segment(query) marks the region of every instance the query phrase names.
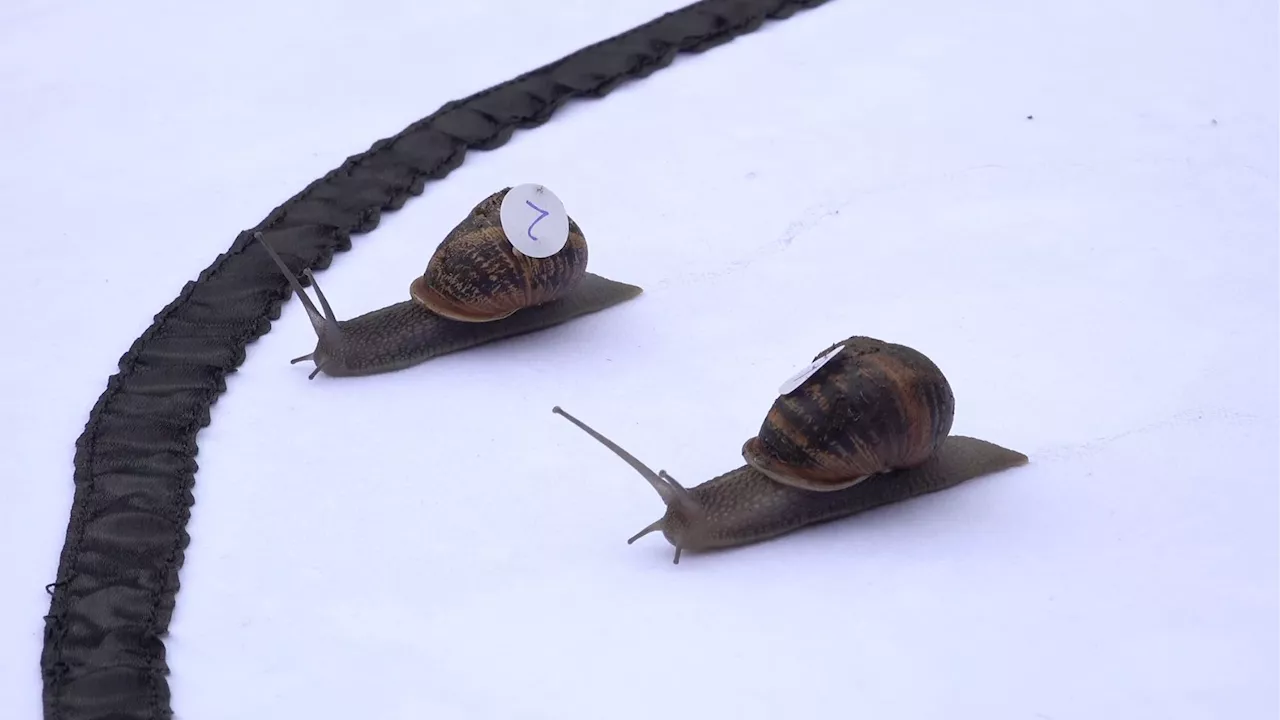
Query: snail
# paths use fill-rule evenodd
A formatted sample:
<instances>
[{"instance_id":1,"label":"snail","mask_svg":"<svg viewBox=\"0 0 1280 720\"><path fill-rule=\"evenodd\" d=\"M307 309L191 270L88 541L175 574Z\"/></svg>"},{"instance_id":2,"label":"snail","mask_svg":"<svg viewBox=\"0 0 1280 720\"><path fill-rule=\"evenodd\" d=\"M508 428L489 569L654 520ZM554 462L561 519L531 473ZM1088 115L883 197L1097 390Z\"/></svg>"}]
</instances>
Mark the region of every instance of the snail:
<instances>
[{"instance_id":1,"label":"snail","mask_svg":"<svg viewBox=\"0 0 1280 720\"><path fill-rule=\"evenodd\" d=\"M618 304L639 295L643 289L586 272L587 244L580 227L568 217L569 235L562 249L547 257L533 257L518 251L506 237L499 216L502 200L512 188L506 188L482 200L440 243L422 274L410 282L409 299L345 321L338 321L309 267L302 272L314 289L323 313L314 305L293 273L259 231L255 237L289 281L304 306L319 341L311 353L291 360L291 365L309 359L316 365L309 379L321 372L334 377L367 375L404 369L435 357L501 339L541 330Z\"/></svg>"},{"instance_id":2,"label":"snail","mask_svg":"<svg viewBox=\"0 0 1280 720\"><path fill-rule=\"evenodd\" d=\"M747 464L687 489L664 470L656 473L606 437L557 406L552 409L611 450L643 476L657 492L667 508L664 516L628 539L627 544L658 530L675 549L674 563L678 564L683 551L707 551L759 542L814 525L955 486L967 480L1025 464L1028 456L980 439L950 435L955 400L947 378L929 358L913 348L856 335L814 357L828 359L793 389L776 398L757 435L745 441L741 452Z\"/></svg>"}]
</instances>

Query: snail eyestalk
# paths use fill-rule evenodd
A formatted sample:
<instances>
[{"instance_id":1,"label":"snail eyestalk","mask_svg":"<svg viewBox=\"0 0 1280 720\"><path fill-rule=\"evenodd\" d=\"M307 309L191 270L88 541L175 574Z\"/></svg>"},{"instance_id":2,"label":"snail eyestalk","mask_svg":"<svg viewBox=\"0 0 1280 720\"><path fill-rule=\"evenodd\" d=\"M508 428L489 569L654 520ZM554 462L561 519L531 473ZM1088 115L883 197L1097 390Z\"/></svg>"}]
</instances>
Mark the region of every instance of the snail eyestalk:
<instances>
[{"instance_id":1,"label":"snail eyestalk","mask_svg":"<svg viewBox=\"0 0 1280 720\"><path fill-rule=\"evenodd\" d=\"M681 523L705 523L706 518L701 506L691 493L664 470L656 473L618 445L557 406L552 411L564 417L615 453L646 479L658 493L667 507L667 512L663 517L647 526L627 540L627 545L633 544L638 539L655 531L662 531L675 548L673 563L678 564L683 549L681 543L685 539L681 533L668 532L668 519L683 516Z\"/></svg>"},{"instance_id":2,"label":"snail eyestalk","mask_svg":"<svg viewBox=\"0 0 1280 720\"><path fill-rule=\"evenodd\" d=\"M618 445L556 405L552 411L564 417L616 454L646 479L657 492L668 507L675 507L688 512L697 512L698 504L689 491L668 476L665 478L652 470Z\"/></svg>"},{"instance_id":3,"label":"snail eyestalk","mask_svg":"<svg viewBox=\"0 0 1280 720\"><path fill-rule=\"evenodd\" d=\"M687 493L687 490L682 486L671 476L664 470L660 470L658 474L660 478L672 485L679 488Z\"/></svg>"},{"instance_id":4,"label":"snail eyestalk","mask_svg":"<svg viewBox=\"0 0 1280 720\"><path fill-rule=\"evenodd\" d=\"M303 273L312 284L323 310L323 315L312 301L292 272L281 258L265 240L261 232L257 231L254 236L278 267L303 305L318 339L317 349L311 353L291 360L291 365L306 360L312 360L317 364L315 369L308 377L313 380L328 362L332 355L326 348L339 348L342 344L342 333L335 315L310 268L303 269Z\"/></svg>"},{"instance_id":5,"label":"snail eyestalk","mask_svg":"<svg viewBox=\"0 0 1280 720\"><path fill-rule=\"evenodd\" d=\"M321 289L315 276L310 268L305 268L303 274L308 278L316 292L318 298L324 311L327 322L331 324L336 328L338 322L334 313Z\"/></svg>"}]
</instances>

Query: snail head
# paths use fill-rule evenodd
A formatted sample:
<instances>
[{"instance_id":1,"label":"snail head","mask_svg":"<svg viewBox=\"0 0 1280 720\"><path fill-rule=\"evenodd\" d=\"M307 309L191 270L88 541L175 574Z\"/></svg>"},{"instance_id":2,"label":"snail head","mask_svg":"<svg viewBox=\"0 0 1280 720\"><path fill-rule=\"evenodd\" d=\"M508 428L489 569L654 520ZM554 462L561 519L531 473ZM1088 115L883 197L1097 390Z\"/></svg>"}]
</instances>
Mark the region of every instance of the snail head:
<instances>
[{"instance_id":1,"label":"snail head","mask_svg":"<svg viewBox=\"0 0 1280 720\"><path fill-rule=\"evenodd\" d=\"M551 411L564 417L616 454L648 481L661 498L667 509L663 517L645 527L626 541L629 545L651 532L660 531L670 544L676 548L673 563L677 564L684 549L698 549L707 545L700 530L706 527L706 514L696 497L664 470L655 472L621 447L578 419L557 406Z\"/></svg>"},{"instance_id":2,"label":"snail head","mask_svg":"<svg viewBox=\"0 0 1280 720\"><path fill-rule=\"evenodd\" d=\"M312 360L316 368L309 376L312 380L324 368L341 362L340 350L343 346L341 330L335 315L310 268L303 269L303 274L310 282L323 309L323 315L311 300L294 274L275 251L264 239L262 233L259 231L254 233L254 237L263 247L287 279L290 285L302 303L318 338L317 346L312 353L292 359L291 365L306 360Z\"/></svg>"}]
</instances>

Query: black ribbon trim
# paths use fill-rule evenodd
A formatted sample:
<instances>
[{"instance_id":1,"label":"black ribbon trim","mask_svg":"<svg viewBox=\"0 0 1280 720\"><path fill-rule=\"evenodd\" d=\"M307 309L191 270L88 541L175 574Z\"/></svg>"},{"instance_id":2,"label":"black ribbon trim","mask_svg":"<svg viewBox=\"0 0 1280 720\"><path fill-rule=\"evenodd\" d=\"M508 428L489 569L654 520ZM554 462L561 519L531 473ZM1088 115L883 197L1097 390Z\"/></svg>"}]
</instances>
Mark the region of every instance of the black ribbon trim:
<instances>
[{"instance_id":1,"label":"black ribbon trim","mask_svg":"<svg viewBox=\"0 0 1280 720\"><path fill-rule=\"evenodd\" d=\"M626 80L644 77L670 63L677 53L700 52L757 29L766 19L781 19L827 0L703 0L470 97L448 103L437 112L351 158L270 213L258 226L245 231L165 308L122 357L76 443L73 505L46 624L42 666L45 717L49 720L153 720L172 717L163 640L173 612L188 535L185 529L193 501L197 433L210 422L210 407L225 389L225 376L243 363L246 345L267 332L291 292L286 280L261 249L250 252L258 230L296 270L328 267L335 252L351 249L351 235L373 231L383 211L399 209L411 195L420 195L427 180L442 178L461 163L468 149L494 149L504 144L516 129L539 126L571 98L602 97Z\"/></svg>"}]
</instances>

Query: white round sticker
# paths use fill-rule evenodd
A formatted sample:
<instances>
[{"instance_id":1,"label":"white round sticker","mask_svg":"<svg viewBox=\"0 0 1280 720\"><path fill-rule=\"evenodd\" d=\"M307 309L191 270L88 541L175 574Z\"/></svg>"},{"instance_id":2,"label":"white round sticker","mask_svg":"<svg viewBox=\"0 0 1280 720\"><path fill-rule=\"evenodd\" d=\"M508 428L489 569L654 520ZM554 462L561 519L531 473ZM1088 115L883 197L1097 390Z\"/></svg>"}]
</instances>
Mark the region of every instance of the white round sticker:
<instances>
[{"instance_id":1,"label":"white round sticker","mask_svg":"<svg viewBox=\"0 0 1280 720\"><path fill-rule=\"evenodd\" d=\"M539 184L525 184L511 188L505 196L500 208L500 220L503 231L514 247L523 254L537 258L549 257L560 251L568 241L569 221L562 202L549 190Z\"/></svg>"},{"instance_id":2,"label":"white round sticker","mask_svg":"<svg viewBox=\"0 0 1280 720\"><path fill-rule=\"evenodd\" d=\"M815 360L810 364L785 382L779 390L779 394L784 395L788 394L796 389L828 362L844 349L845 345L841 345Z\"/></svg>"}]
</instances>

